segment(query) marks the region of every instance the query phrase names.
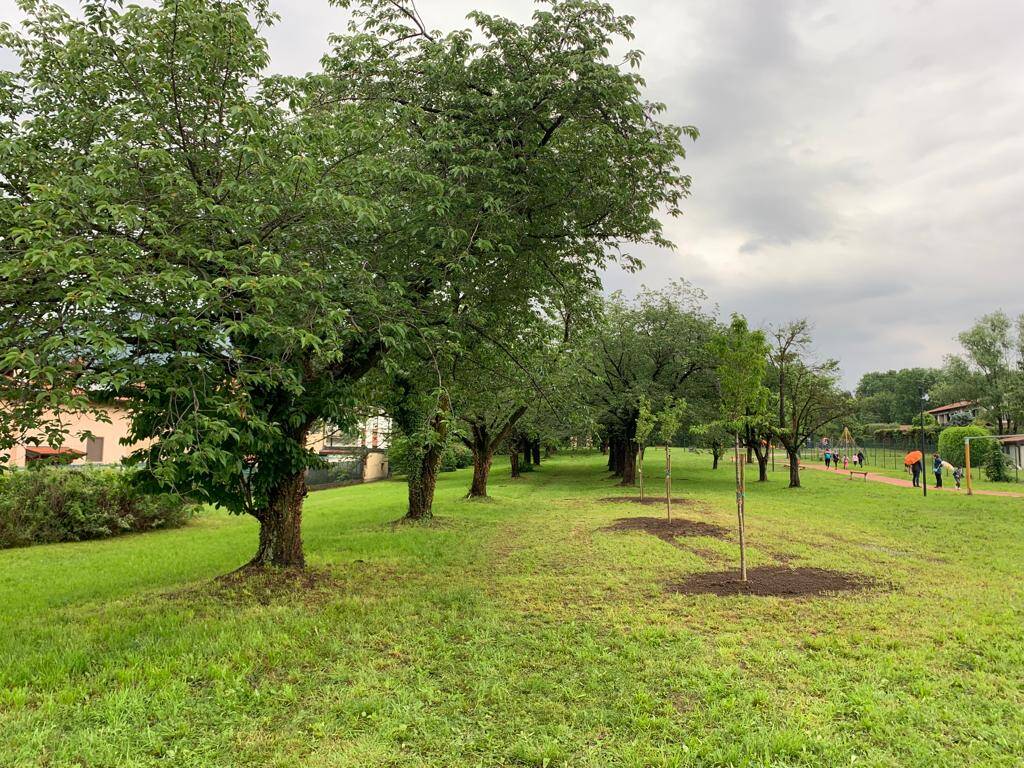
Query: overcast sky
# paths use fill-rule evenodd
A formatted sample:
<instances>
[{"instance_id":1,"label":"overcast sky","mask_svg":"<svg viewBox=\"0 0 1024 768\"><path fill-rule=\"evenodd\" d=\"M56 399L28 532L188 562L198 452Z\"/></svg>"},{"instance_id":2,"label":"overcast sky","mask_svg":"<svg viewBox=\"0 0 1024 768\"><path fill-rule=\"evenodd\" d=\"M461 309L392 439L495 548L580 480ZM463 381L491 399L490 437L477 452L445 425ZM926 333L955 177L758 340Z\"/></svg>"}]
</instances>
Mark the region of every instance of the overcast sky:
<instances>
[{"instance_id":1,"label":"overcast sky","mask_svg":"<svg viewBox=\"0 0 1024 768\"><path fill-rule=\"evenodd\" d=\"M1020 0L858 0L854 2L742 0L611 0L618 10L636 17L636 46L644 51L650 98L667 104L669 121L696 125L703 135L689 150L684 165L694 184L682 218L665 222L675 252L644 252L646 269L638 275L609 272L606 286L630 291L680 276L705 289L725 313L740 310L756 325L807 317L814 322L819 352L840 359L849 385L867 370L941 363L943 355L956 350L955 335L975 318L999 306L1016 315L1024 310L1024 6ZM276 0L283 21L269 33L275 70L300 73L315 67L329 32L342 30L345 16L322 0ZM465 26L464 15L473 7L526 20L534 7L530 0L418 0L419 9L431 28ZM0 18L17 19L15 0L0 0Z\"/></svg>"}]
</instances>

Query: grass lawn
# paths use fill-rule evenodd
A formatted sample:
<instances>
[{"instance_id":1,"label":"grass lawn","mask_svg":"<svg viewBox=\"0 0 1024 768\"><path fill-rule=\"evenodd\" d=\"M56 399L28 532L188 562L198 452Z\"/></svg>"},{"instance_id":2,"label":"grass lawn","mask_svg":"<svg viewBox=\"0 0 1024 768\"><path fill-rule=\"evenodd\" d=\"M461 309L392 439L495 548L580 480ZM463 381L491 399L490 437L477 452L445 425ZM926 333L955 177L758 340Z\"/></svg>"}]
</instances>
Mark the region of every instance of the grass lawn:
<instances>
[{"instance_id":1,"label":"grass lawn","mask_svg":"<svg viewBox=\"0 0 1024 768\"><path fill-rule=\"evenodd\" d=\"M513 484L503 466L494 471L493 502L463 502L467 471L442 476L433 524L392 526L403 510L404 485L390 482L311 494L304 515L308 556L317 576L307 589L225 586L212 579L244 563L257 543L255 523L211 511L184 529L103 541L0 551L0 766L330 766L360 768L379 766L1021 766L1024 759L1024 501L937 493L924 500L914 491L805 472L805 489L787 490L781 465L769 484L753 485L747 497L751 565L816 566L874 578L877 588L827 597L795 599L672 594L665 584L736 563L735 535L663 540L647 534L600 531L619 517L662 514L660 508L599 501L624 492L605 477L602 456L561 457ZM680 517L734 527L730 464L712 473L708 456L674 453L675 493L690 502L673 510ZM662 485L654 451L645 466L654 486Z\"/></svg>"}]
</instances>

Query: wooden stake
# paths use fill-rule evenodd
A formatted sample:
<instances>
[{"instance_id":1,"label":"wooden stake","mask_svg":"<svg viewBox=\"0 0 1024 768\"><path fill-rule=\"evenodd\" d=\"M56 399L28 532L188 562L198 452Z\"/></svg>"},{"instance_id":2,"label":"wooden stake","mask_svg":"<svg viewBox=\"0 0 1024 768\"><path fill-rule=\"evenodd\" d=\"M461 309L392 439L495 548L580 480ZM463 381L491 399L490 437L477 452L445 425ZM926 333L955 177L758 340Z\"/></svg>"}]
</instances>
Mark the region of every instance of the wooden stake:
<instances>
[{"instance_id":1,"label":"wooden stake","mask_svg":"<svg viewBox=\"0 0 1024 768\"><path fill-rule=\"evenodd\" d=\"M639 479L639 485L640 501L643 502L644 498L643 469L643 452L642 447L638 447L637 454L637 467Z\"/></svg>"},{"instance_id":2,"label":"wooden stake","mask_svg":"<svg viewBox=\"0 0 1024 768\"><path fill-rule=\"evenodd\" d=\"M739 538L740 546L740 569L741 581L746 582L747 578L745 555L745 483L744 462L740 461L740 442L739 433L737 432L735 441L736 487L736 492Z\"/></svg>"},{"instance_id":3,"label":"wooden stake","mask_svg":"<svg viewBox=\"0 0 1024 768\"><path fill-rule=\"evenodd\" d=\"M671 492L672 488L671 477L671 448L667 443L665 447L666 459L665 481L666 485L666 503L667 519L671 522Z\"/></svg>"}]
</instances>

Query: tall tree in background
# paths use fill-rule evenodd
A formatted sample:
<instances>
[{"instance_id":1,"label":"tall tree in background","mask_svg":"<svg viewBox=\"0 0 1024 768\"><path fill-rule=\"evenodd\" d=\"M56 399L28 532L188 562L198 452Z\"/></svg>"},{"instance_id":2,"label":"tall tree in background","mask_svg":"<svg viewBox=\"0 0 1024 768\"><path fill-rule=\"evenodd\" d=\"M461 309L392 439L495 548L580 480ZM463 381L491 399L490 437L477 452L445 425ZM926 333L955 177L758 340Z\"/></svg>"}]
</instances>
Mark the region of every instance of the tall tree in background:
<instances>
[{"instance_id":1,"label":"tall tree in background","mask_svg":"<svg viewBox=\"0 0 1024 768\"><path fill-rule=\"evenodd\" d=\"M967 361L972 368L980 373L979 404L984 408L1000 435L1014 431L1019 416L1012 412L1013 394L1019 387L1024 363L1024 342L1018 333L1018 328L1024 328L1024 315L1015 322L1004 312L999 310L982 317L970 328L960 334L958 338L965 351Z\"/></svg>"},{"instance_id":2,"label":"tall tree in background","mask_svg":"<svg viewBox=\"0 0 1024 768\"><path fill-rule=\"evenodd\" d=\"M617 293L607 300L604 318L589 337L580 365L592 378L590 401L603 435L609 442L609 469L622 478L621 485L634 485L638 445L636 433L640 395L648 396L653 412L661 412L672 398L688 399L702 389L710 389L711 354L709 345L717 326L705 307L706 296L683 281L677 281L660 290L645 289L631 302Z\"/></svg>"},{"instance_id":3,"label":"tall tree in background","mask_svg":"<svg viewBox=\"0 0 1024 768\"><path fill-rule=\"evenodd\" d=\"M729 326L713 345L717 364L716 368L721 404L721 413L725 424L734 433L737 513L740 548L740 573L742 581L746 581L745 493L744 462L741 456L741 436L746 433L751 421L762 419L767 408L769 392L764 384L768 351L768 344L763 332L750 330L744 317L734 314Z\"/></svg>"},{"instance_id":4,"label":"tall tree in background","mask_svg":"<svg viewBox=\"0 0 1024 768\"><path fill-rule=\"evenodd\" d=\"M852 400L838 388L838 363L834 360L818 362L811 357L810 348L811 343L810 326L806 320L797 320L774 329L770 332L768 380L776 408L774 430L785 448L789 462L791 488L800 487L799 465L801 448L827 424L850 413L852 409Z\"/></svg>"},{"instance_id":5,"label":"tall tree in background","mask_svg":"<svg viewBox=\"0 0 1024 768\"><path fill-rule=\"evenodd\" d=\"M881 372L870 372L863 375L856 388L856 404L858 416L863 423L886 423L909 424L913 418L919 414L921 405L920 388L924 387L925 391L931 391L942 378L941 370L933 368L910 368Z\"/></svg>"}]
</instances>

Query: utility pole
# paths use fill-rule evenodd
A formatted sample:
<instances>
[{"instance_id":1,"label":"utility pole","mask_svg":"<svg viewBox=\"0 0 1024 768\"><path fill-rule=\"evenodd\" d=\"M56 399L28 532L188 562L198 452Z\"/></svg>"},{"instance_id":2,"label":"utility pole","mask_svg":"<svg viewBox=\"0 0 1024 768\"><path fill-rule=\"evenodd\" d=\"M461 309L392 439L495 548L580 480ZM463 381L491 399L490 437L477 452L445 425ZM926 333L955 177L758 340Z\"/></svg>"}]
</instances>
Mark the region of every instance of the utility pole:
<instances>
[{"instance_id":1,"label":"utility pole","mask_svg":"<svg viewBox=\"0 0 1024 768\"><path fill-rule=\"evenodd\" d=\"M922 386L920 386L920 429L921 461L921 475L923 496L927 497L927 479L925 443L925 434L924 407L929 397Z\"/></svg>"}]
</instances>

